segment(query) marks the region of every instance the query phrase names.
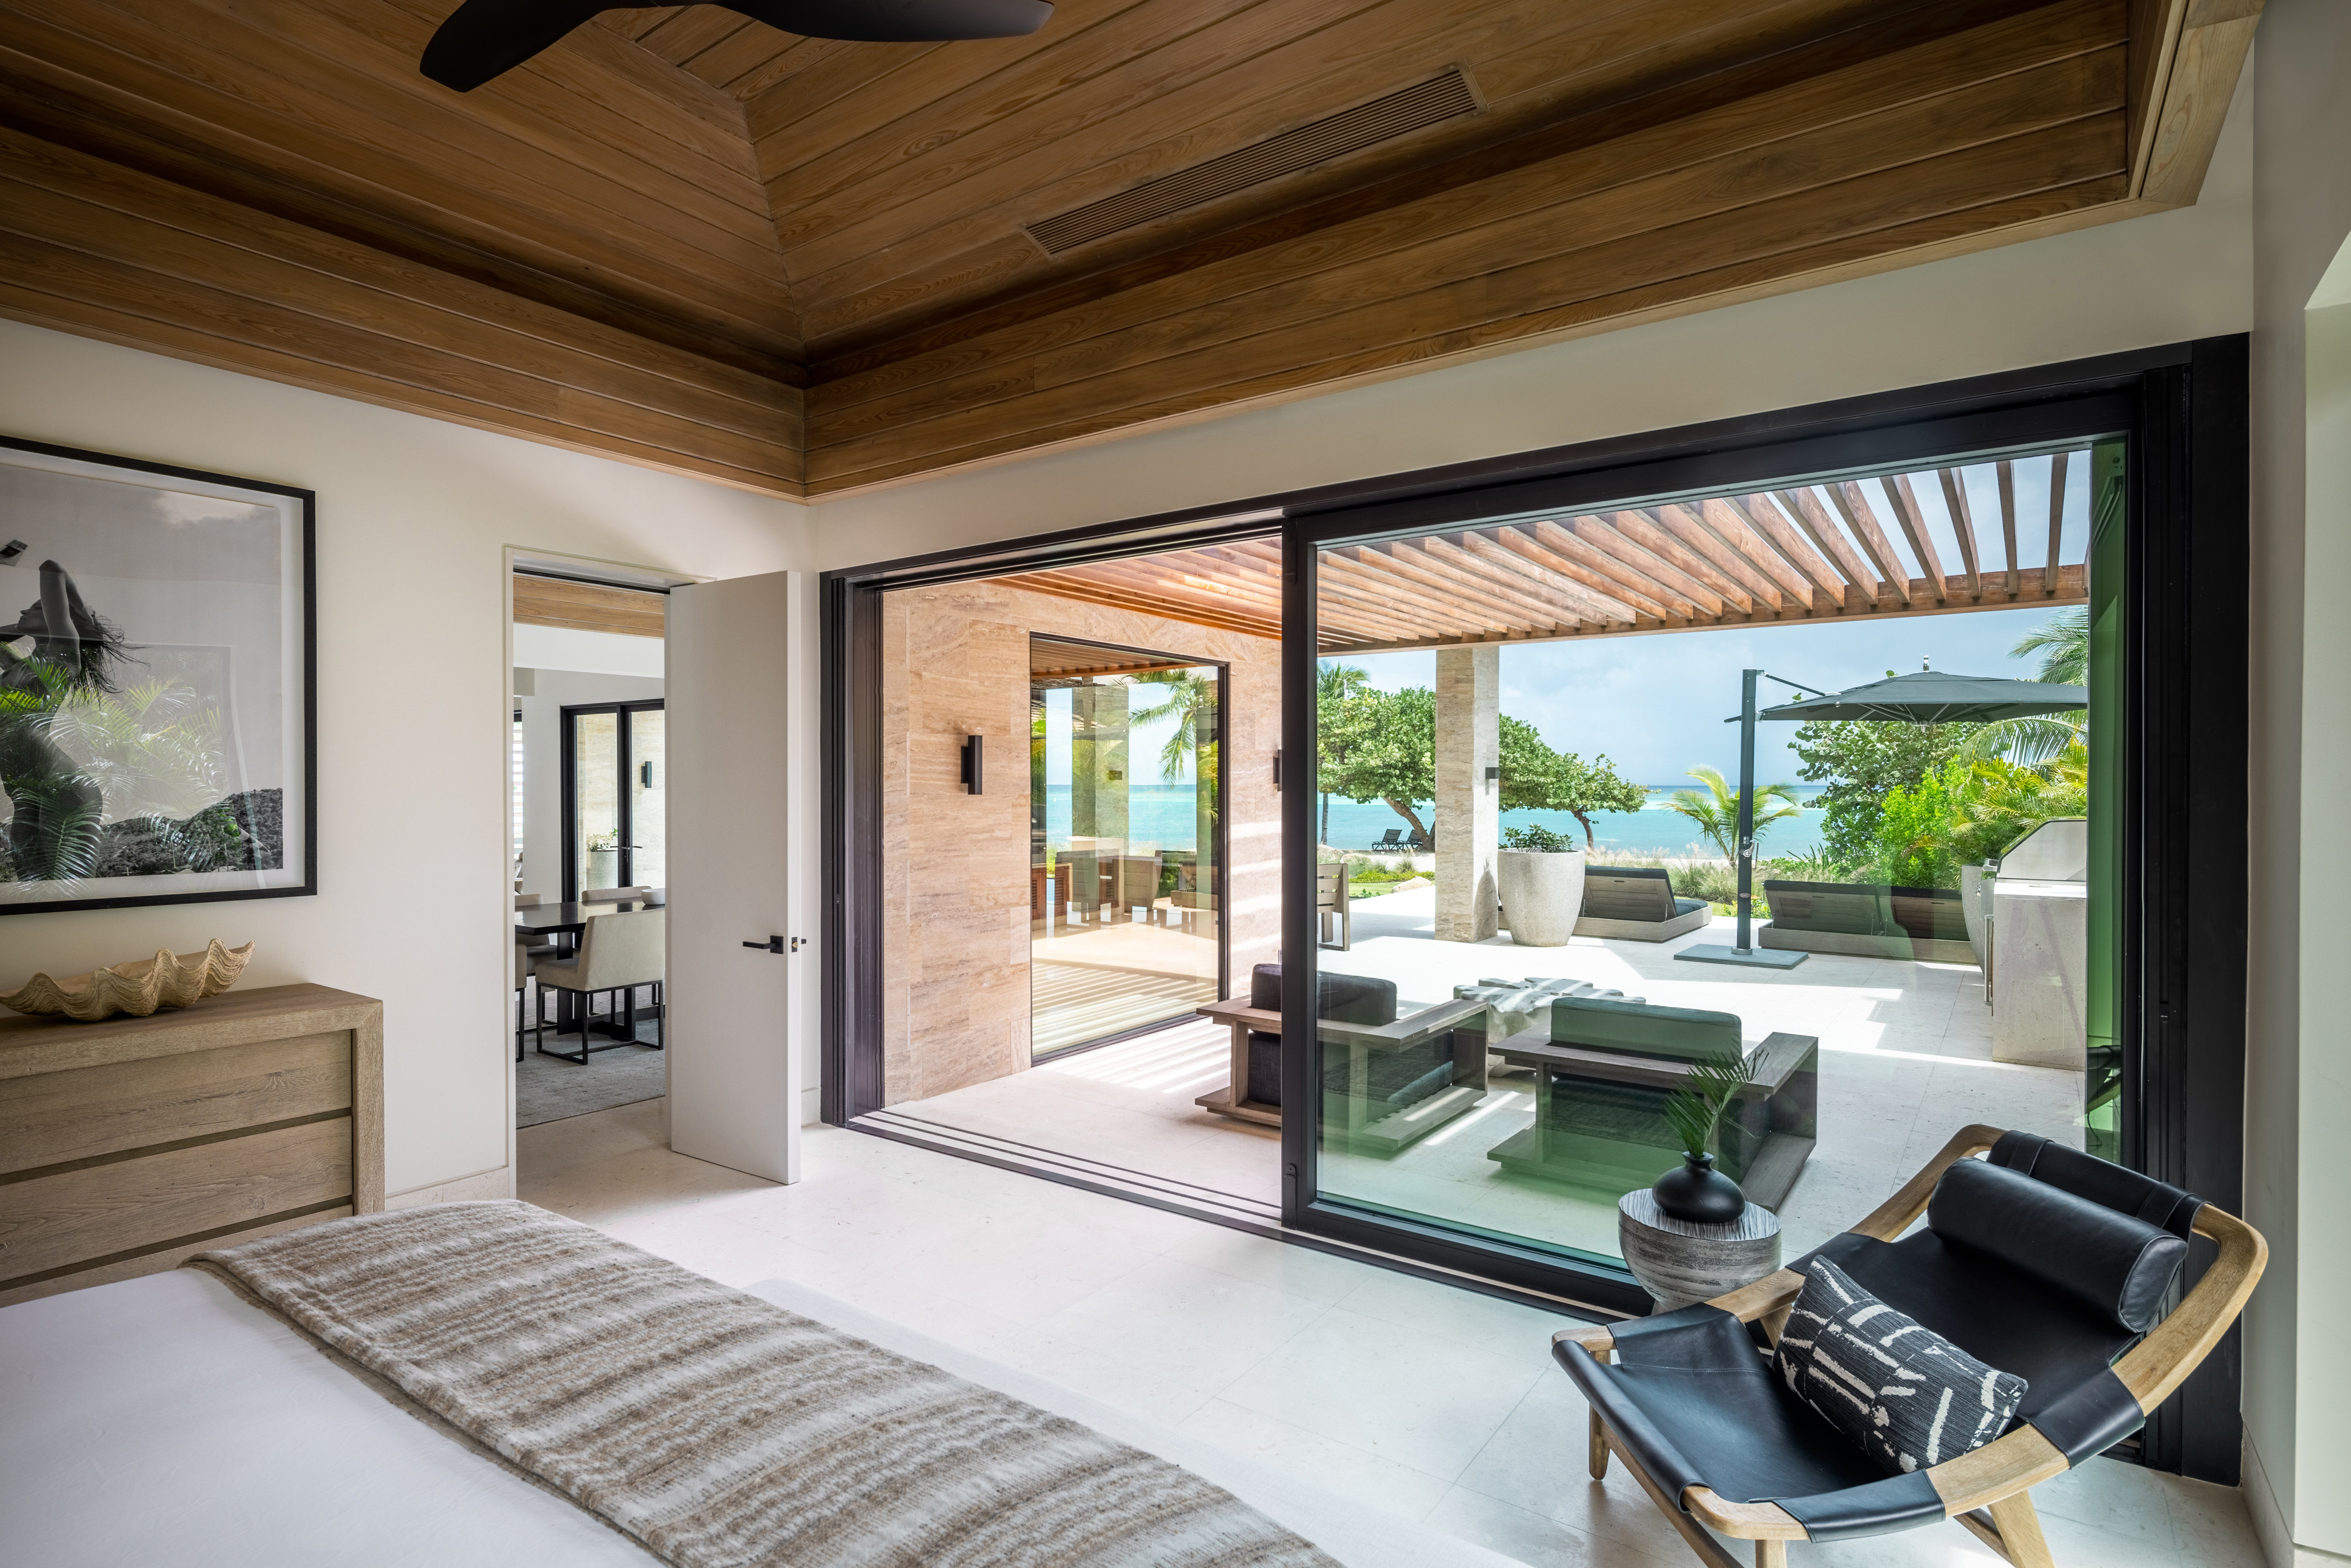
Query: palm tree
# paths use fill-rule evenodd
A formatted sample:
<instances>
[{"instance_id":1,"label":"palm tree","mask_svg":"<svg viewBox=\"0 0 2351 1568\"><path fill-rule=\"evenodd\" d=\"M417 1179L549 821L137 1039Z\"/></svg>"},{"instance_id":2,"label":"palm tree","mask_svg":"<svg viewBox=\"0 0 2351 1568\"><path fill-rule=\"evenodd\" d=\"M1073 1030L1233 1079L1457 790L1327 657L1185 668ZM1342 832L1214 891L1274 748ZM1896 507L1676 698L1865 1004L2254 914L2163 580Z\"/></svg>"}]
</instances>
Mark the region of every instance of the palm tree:
<instances>
[{"instance_id":1,"label":"palm tree","mask_svg":"<svg viewBox=\"0 0 2351 1568\"><path fill-rule=\"evenodd\" d=\"M1325 764L1343 762L1345 742L1342 735L1341 716L1347 699L1368 685L1368 671L1332 661L1322 661L1318 666L1317 693L1318 739ZM1321 826L1317 842L1328 844L1331 793L1325 789L1321 795Z\"/></svg>"},{"instance_id":2,"label":"palm tree","mask_svg":"<svg viewBox=\"0 0 2351 1568\"><path fill-rule=\"evenodd\" d=\"M2043 772L2086 734L2086 710L2071 711L1989 723L1973 734L1963 750L1971 762L1998 758ZM2058 611L2049 620L2020 638L2011 650L2011 656L2022 657L2037 652L2043 656L2035 678L2043 683L2087 685L2090 656L2090 612L2086 605Z\"/></svg>"},{"instance_id":3,"label":"palm tree","mask_svg":"<svg viewBox=\"0 0 2351 1568\"><path fill-rule=\"evenodd\" d=\"M1163 778L1180 778L1204 741L1212 750L1215 743L1215 710L1217 683L1215 672L1175 671L1155 674L1147 681L1135 684L1162 686L1167 693L1163 702L1130 714L1130 725L1142 726L1175 716L1178 721L1162 747L1161 760ZM1200 782L1208 784L1213 773Z\"/></svg>"},{"instance_id":4,"label":"palm tree","mask_svg":"<svg viewBox=\"0 0 2351 1568\"><path fill-rule=\"evenodd\" d=\"M1690 819L1735 866L1738 848L1739 796L1719 770L1702 764L1690 769L1688 774L1707 785L1708 795L1691 790L1677 791L1668 802L1670 809ZM1759 841L1769 825L1801 814L1802 808L1797 801L1791 785L1782 783L1758 787L1754 799L1753 831Z\"/></svg>"}]
</instances>

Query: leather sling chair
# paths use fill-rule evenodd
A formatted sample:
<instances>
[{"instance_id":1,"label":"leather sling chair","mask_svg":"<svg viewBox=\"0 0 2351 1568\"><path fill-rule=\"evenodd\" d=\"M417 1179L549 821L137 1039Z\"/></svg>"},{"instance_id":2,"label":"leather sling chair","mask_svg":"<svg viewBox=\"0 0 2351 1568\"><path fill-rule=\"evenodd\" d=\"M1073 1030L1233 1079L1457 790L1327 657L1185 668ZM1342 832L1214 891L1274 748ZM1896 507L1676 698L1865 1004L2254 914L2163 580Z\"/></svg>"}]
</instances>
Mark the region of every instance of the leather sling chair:
<instances>
[{"instance_id":1,"label":"leather sling chair","mask_svg":"<svg viewBox=\"0 0 2351 1568\"><path fill-rule=\"evenodd\" d=\"M1787 1541L1844 1541L1954 1519L2016 1568L2055 1568L2028 1491L2134 1433L2216 1345L2238 1315L2265 1266L2267 1244L2252 1228L2186 1192L2033 1135L1971 1124L1857 1227L1764 1280L1698 1306L1611 1325L1578 1326L1553 1335L1553 1354L1591 1403L1589 1470L1600 1479L1614 1452L1709 1568L1741 1568L1709 1531L1755 1542L1756 1568L1784 1568ZM1893 1478L1782 1384L1761 1346L1776 1343L1813 1258L1831 1260L1865 1290L1988 1364L2030 1382L2018 1418L2005 1435L1956 1458ZM2160 1312L2193 1232L2218 1244L2218 1257L2178 1307ZM1928 1227L1903 1236L1923 1212Z\"/></svg>"}]
</instances>

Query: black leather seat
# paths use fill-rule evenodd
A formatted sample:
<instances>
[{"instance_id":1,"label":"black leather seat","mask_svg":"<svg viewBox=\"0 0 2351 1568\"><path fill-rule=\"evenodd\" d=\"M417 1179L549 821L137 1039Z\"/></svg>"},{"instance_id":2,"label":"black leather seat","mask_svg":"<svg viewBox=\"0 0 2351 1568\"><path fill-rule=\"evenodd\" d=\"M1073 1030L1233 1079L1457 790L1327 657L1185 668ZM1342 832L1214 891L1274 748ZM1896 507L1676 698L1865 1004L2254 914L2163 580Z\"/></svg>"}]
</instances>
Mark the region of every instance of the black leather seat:
<instances>
[{"instance_id":1,"label":"black leather seat","mask_svg":"<svg viewBox=\"0 0 2351 1568\"><path fill-rule=\"evenodd\" d=\"M2018 1416L2076 1464L2138 1429L2145 1416L2110 1365L2159 1319L2201 1200L2179 1189L2027 1134L2008 1133L1983 1161L1959 1160L1937 1183L1925 1229L1892 1243L1848 1232L1789 1267L1801 1274L1814 1257L1832 1259L1864 1288L1992 1366L2025 1377L2031 1385ZM1872 1534L1944 1518L1943 1501L1924 1471L1891 1478L1772 1376L1755 1332L1719 1307L1702 1305L1614 1326L1614 1364L1601 1364L1572 1343L1554 1345L1555 1356L1667 1498L1701 1484L1731 1502L1777 1502L1817 1542Z\"/></svg>"}]
</instances>

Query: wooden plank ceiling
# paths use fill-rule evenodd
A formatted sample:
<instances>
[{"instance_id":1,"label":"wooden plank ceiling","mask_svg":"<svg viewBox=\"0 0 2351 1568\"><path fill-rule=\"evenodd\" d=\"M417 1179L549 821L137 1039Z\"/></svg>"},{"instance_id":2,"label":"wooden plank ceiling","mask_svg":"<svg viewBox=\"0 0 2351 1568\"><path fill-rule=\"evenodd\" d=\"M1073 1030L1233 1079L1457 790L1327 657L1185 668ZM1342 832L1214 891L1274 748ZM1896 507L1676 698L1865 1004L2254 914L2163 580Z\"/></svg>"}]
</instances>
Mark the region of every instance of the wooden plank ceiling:
<instances>
[{"instance_id":1,"label":"wooden plank ceiling","mask_svg":"<svg viewBox=\"0 0 2351 1568\"><path fill-rule=\"evenodd\" d=\"M413 68L451 0L9 0L0 27L0 314L779 495L826 495L1196 413L2192 202L2256 20L2261 0L1070 0L1034 37L927 47L795 39L716 5L615 11L473 94L450 94Z\"/></svg>"},{"instance_id":2,"label":"wooden plank ceiling","mask_svg":"<svg viewBox=\"0 0 2351 1568\"><path fill-rule=\"evenodd\" d=\"M2086 603L2089 530L2082 453L1486 524L1396 541L1322 549L1317 559L1317 638L1322 655L1489 642L1538 641L1745 624L1885 618L1998 608ZM1280 546L1269 538L1012 575L1004 581L1032 591L1278 640L1281 632Z\"/></svg>"}]
</instances>

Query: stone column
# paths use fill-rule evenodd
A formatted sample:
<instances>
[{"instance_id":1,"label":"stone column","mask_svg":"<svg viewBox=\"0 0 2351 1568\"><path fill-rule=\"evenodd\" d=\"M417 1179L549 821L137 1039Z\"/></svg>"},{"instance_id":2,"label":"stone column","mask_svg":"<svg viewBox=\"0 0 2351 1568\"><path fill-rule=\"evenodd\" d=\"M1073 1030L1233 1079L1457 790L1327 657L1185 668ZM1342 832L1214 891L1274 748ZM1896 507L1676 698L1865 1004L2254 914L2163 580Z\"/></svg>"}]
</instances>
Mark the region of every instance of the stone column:
<instances>
[{"instance_id":1,"label":"stone column","mask_svg":"<svg viewBox=\"0 0 2351 1568\"><path fill-rule=\"evenodd\" d=\"M1071 689L1071 820L1069 858L1071 863L1071 907L1073 917L1092 917L1102 904L1101 880L1104 861L1125 853L1128 826L1127 757L1131 688L1123 682L1081 685Z\"/></svg>"},{"instance_id":2,"label":"stone column","mask_svg":"<svg viewBox=\"0 0 2351 1568\"><path fill-rule=\"evenodd\" d=\"M1476 942L1497 935L1497 859L1499 841L1499 783L1488 775L1499 766L1499 644L1437 649L1435 695L1436 938L1443 940Z\"/></svg>"}]
</instances>

